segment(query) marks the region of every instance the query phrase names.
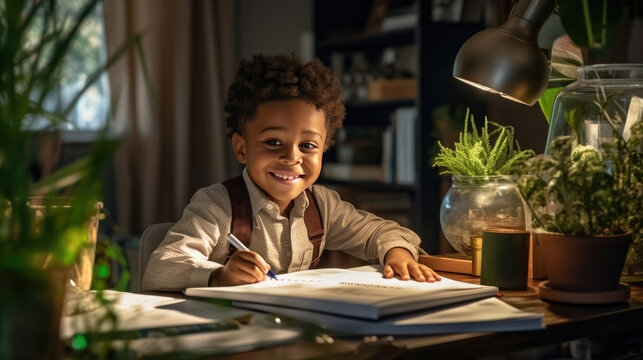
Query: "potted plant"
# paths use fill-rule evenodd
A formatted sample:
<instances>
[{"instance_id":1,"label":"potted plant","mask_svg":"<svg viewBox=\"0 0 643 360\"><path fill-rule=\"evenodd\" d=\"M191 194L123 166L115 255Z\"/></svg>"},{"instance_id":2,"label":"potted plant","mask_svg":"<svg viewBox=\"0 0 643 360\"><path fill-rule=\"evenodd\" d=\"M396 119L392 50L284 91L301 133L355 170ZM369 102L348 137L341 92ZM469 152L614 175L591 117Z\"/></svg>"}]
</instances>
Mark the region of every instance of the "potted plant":
<instances>
[{"instance_id":1,"label":"potted plant","mask_svg":"<svg viewBox=\"0 0 643 360\"><path fill-rule=\"evenodd\" d=\"M556 136L567 135L574 137L579 144L590 145L598 148L603 141L601 137L611 138L612 130L623 134L627 122L635 121L643 102L643 87L640 82L643 77L643 64L609 64L604 62L623 61L624 48L617 46L628 43L622 40L627 38L628 15L634 11L641 1L626 1L588 0L580 3L565 1L557 1L557 11L565 33L553 42L551 58L551 72L547 89L539 100L543 113L550 124L545 153L549 154L549 145ZM640 271L643 265L643 240L635 236L626 259L625 269L630 274Z\"/></svg>"},{"instance_id":2,"label":"potted plant","mask_svg":"<svg viewBox=\"0 0 643 360\"><path fill-rule=\"evenodd\" d=\"M512 127L499 125L486 119L480 130L476 126L473 115L467 110L464 123L464 130L460 132L459 139L454 145L454 149L446 148L438 141L439 153L435 158L433 166L442 168L441 174L451 174L453 183L442 202L440 212L440 220L443 232L449 242L458 252L470 256L472 252L471 242L473 237L481 237L484 228L491 226L513 229L525 229L524 206L515 185L519 168L522 161L534 155L533 150L521 150L518 143L514 138L514 131Z\"/></svg>"},{"instance_id":3,"label":"potted plant","mask_svg":"<svg viewBox=\"0 0 643 360\"><path fill-rule=\"evenodd\" d=\"M118 52L97 68L70 102L51 107L57 98L55 94L61 83L64 63L83 25L100 1L65 2L53 0L3 0L0 4L0 279L0 358L55 358L61 355L59 345L59 323L63 307L63 300L70 268L88 245L89 229L95 230L96 224L88 224L93 217L96 222L97 206L100 199L102 171L117 144L107 139L104 131L96 140L89 155L44 176L33 176L41 137L59 137L61 126L66 123L71 109L91 83L134 43L138 43L138 37L124 44Z\"/></svg>"},{"instance_id":4,"label":"potted plant","mask_svg":"<svg viewBox=\"0 0 643 360\"><path fill-rule=\"evenodd\" d=\"M533 229L542 249L549 281L541 286L541 297L552 300L567 302L590 303L612 302L628 299L630 289L619 283L626 255L633 238L640 243L642 234L643 192L643 122L639 121L631 127L629 136L625 138L616 130L611 141L604 141L598 149L592 146L578 145L572 136L559 136L551 142L548 155L539 155L527 161L524 171L518 182L521 194L528 205L533 219Z\"/></svg>"}]
</instances>

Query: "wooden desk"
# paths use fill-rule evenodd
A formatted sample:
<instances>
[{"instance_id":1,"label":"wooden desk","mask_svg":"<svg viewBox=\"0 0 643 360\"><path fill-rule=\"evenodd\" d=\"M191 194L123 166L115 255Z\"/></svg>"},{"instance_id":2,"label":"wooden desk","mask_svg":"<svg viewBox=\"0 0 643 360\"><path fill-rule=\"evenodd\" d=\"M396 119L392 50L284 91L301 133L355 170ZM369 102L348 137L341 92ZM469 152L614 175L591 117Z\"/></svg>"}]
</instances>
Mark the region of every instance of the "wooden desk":
<instances>
[{"instance_id":1,"label":"wooden desk","mask_svg":"<svg viewBox=\"0 0 643 360\"><path fill-rule=\"evenodd\" d=\"M505 291L500 299L522 310L543 313L543 321L546 326L544 330L503 333L464 333L441 335L396 337L392 338L379 337L376 341L365 341L364 337L354 338L334 338L332 344L326 343L320 344L308 339L303 339L289 344L253 351L233 354L216 358L233 359L305 359L309 358L358 359L392 359L401 357L405 359L447 358L452 359L470 359L504 354L550 344L556 344L581 338L638 333L643 341L643 284L640 283L631 287L631 297L628 302L617 304L597 306L575 306L541 301L538 296L538 281L530 280L526 291ZM451 279L473 283L479 283L479 278L471 276L452 273L441 273Z\"/></svg>"}]
</instances>

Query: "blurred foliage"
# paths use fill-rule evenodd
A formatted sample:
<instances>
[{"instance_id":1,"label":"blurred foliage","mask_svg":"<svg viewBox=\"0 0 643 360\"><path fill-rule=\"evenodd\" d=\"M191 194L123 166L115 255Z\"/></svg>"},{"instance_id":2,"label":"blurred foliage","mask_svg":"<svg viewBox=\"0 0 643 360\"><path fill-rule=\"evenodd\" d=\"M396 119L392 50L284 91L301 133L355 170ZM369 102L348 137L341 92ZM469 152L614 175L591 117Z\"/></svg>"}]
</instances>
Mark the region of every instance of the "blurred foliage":
<instances>
[{"instance_id":1,"label":"blurred foliage","mask_svg":"<svg viewBox=\"0 0 643 360\"><path fill-rule=\"evenodd\" d=\"M84 82L86 79L86 74L89 74L96 70L101 64L100 54L103 44L104 33L102 23L100 6L97 6L92 9L79 28L77 34L66 55L60 76L60 85L63 85L76 82ZM72 26L74 22L66 21L69 17L80 12L87 3L87 0L58 0L56 16L58 22L66 22L67 29ZM45 22L45 17L36 15L32 21L32 23L26 30L24 44L25 50L32 50L38 47Z\"/></svg>"},{"instance_id":2,"label":"blurred foliage","mask_svg":"<svg viewBox=\"0 0 643 360\"><path fill-rule=\"evenodd\" d=\"M555 97L564 87L577 79L577 68L584 65L591 65L587 61L594 62L601 59L612 50L618 38L618 28L624 17L624 9L628 7L633 9L640 0L557 0L557 11L566 34L555 41L552 47L551 66L551 72L547 89L538 101L548 122L551 116ZM582 48L586 51L584 55L580 52Z\"/></svg>"},{"instance_id":3,"label":"blurred foliage","mask_svg":"<svg viewBox=\"0 0 643 360\"><path fill-rule=\"evenodd\" d=\"M586 48L593 53L599 58L603 56L613 48L616 38L617 27L622 19L624 5L630 5L628 1L622 0L558 0L558 11L563 26L576 45L582 48Z\"/></svg>"},{"instance_id":4,"label":"blurred foliage","mask_svg":"<svg viewBox=\"0 0 643 360\"><path fill-rule=\"evenodd\" d=\"M0 35L0 140L0 254L1 264L19 269L30 268L35 269L42 268L46 258L48 266L66 266L75 260L75 256L87 240L87 222L94 213L94 207L100 197L102 169L118 143L107 139L105 135L106 129L94 144L89 155L59 170L46 179L35 182L30 171L32 165L36 160L35 137L38 133L30 130L29 124L37 117L45 117L49 122L47 132L56 133L65 121L65 114L51 112L42 107L47 95L61 82L64 61L83 22L99 1L90 1L69 19L56 19L60 15L56 1L26 1L6 0L1 4ZM38 42L26 47L27 35L35 18L41 20ZM30 203L30 196L44 196L43 210L37 214ZM64 196L64 207L59 203Z\"/></svg>"},{"instance_id":5,"label":"blurred foliage","mask_svg":"<svg viewBox=\"0 0 643 360\"><path fill-rule=\"evenodd\" d=\"M88 52L101 29L95 15L100 0L0 0L0 276L3 280L0 284L0 359L25 358L55 357L59 321L65 278L52 275L62 272L75 262L81 250L89 246L88 222L96 213L96 204L100 201L102 171L120 142L108 138L108 126L101 130L88 155L41 179L33 178L32 167L37 161L37 137L43 132L58 137L62 125L68 122L68 115L82 94L117 59L134 45L141 52L140 38L135 36L124 44L104 64ZM69 102L52 109L45 106L47 99L62 85L73 80L86 83ZM35 132L33 124L44 120L47 126ZM116 252L107 250L108 256L116 256ZM90 74L83 79L77 74ZM43 294L35 299L34 292Z\"/></svg>"}]
</instances>

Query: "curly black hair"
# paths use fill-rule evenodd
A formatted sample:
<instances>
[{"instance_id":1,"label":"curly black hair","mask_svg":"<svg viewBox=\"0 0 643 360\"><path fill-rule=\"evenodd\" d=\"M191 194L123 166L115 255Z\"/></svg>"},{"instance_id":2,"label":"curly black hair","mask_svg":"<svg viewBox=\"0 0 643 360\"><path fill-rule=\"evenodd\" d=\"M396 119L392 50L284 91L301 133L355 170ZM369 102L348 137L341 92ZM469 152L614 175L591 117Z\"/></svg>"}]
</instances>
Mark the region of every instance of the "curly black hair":
<instances>
[{"instance_id":1,"label":"curly black hair","mask_svg":"<svg viewBox=\"0 0 643 360\"><path fill-rule=\"evenodd\" d=\"M313 105L325 114L327 136L326 147L332 145L335 131L341 127L345 114L345 108L340 81L336 75L317 58L304 64L296 54L270 56L272 55L257 54L250 59L241 60L234 82L229 88L224 108L228 115L226 120L230 138L235 133L240 133L247 121L253 118L259 105L273 101L296 99L302 100Z\"/></svg>"}]
</instances>

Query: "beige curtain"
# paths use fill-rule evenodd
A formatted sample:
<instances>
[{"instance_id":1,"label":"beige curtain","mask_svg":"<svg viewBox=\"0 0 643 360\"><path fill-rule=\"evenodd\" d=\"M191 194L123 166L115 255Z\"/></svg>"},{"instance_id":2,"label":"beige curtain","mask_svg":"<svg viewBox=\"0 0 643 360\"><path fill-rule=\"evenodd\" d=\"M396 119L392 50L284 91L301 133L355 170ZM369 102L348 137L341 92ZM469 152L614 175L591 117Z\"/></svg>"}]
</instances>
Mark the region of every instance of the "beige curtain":
<instances>
[{"instance_id":1,"label":"beige curtain","mask_svg":"<svg viewBox=\"0 0 643 360\"><path fill-rule=\"evenodd\" d=\"M197 189L222 180L239 171L226 134L223 104L226 90L233 78L236 65L234 42L234 0L108 0L103 2L107 52L112 55L117 48L136 33L142 34L144 57L149 71L150 87L146 84L141 58L133 49L109 70L110 87L115 106L114 127L117 134L124 136L124 140L114 159L117 222L124 233L139 234L148 226L154 223L178 220L184 207Z\"/></svg>"}]
</instances>

